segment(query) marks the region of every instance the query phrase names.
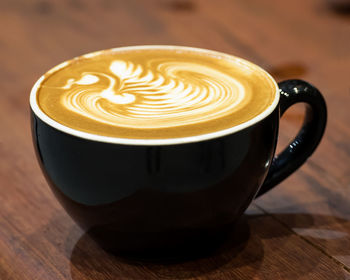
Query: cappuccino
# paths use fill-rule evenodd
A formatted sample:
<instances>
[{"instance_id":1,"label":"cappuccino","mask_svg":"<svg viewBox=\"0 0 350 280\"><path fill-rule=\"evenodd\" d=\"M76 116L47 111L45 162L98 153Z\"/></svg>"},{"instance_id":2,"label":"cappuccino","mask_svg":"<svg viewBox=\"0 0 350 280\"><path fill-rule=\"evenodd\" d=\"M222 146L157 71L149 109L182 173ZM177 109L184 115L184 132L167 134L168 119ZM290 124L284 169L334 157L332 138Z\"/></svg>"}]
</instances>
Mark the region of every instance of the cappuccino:
<instances>
[{"instance_id":1,"label":"cappuccino","mask_svg":"<svg viewBox=\"0 0 350 280\"><path fill-rule=\"evenodd\" d=\"M63 125L76 130L102 136L135 139L159 139L187 137L211 133L233 127L246 122L263 113L273 102L278 92L274 80L262 69L251 63L236 57L216 52L192 48L161 46L145 46L143 47L130 47L107 50L85 55L66 62L47 72L38 87L36 96L39 107L50 118Z\"/></svg>"}]
</instances>

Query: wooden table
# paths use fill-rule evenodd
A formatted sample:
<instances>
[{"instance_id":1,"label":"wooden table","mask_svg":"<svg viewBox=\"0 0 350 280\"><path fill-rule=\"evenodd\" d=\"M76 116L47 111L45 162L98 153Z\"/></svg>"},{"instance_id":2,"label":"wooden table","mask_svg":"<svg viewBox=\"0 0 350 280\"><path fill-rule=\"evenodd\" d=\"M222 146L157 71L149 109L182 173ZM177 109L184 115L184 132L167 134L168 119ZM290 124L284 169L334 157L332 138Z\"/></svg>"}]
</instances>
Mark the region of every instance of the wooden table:
<instances>
[{"instance_id":1,"label":"wooden table","mask_svg":"<svg viewBox=\"0 0 350 280\"><path fill-rule=\"evenodd\" d=\"M94 1L72 0L0 0L0 243L0 279L45 279L96 279L333 279L350 279L350 102L350 24L349 9L333 8L326 0L292 1L266 0L106 0ZM66 214L51 193L38 167L31 142L28 98L31 87L38 77L51 67L74 56L100 49L137 44L169 44L193 46L217 50L244 57L264 67L278 80L290 78L301 78L309 81L321 89L328 103L329 119L326 134L319 148L303 167L273 190L254 202L241 222L241 226L215 254L195 260L170 264L130 262L124 261L101 250ZM294 106L282 120L279 149L288 143L301 124L303 113L303 106ZM239 239L239 246L230 246Z\"/></svg>"}]
</instances>

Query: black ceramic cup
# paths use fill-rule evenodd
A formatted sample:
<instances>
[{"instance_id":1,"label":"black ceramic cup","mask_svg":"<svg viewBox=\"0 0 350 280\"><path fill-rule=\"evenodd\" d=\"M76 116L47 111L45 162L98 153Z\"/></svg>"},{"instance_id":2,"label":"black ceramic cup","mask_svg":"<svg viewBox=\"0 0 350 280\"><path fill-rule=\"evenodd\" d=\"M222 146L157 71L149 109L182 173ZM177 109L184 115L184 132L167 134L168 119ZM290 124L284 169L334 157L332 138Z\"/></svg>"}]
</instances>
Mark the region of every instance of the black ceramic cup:
<instances>
[{"instance_id":1,"label":"black ceramic cup","mask_svg":"<svg viewBox=\"0 0 350 280\"><path fill-rule=\"evenodd\" d=\"M88 135L61 125L51 119L42 112L36 101L36 85L33 89L30 98L33 141L42 170L54 194L72 218L105 249L122 254L146 257L165 253L169 255L180 253L183 248L196 250L206 248L221 236L242 215L254 198L268 191L300 167L316 148L324 132L327 115L325 102L319 91L311 85L301 80L288 80L276 85L276 98L271 106L254 120L210 136L204 135L197 137L174 139L142 140L124 140ZM278 155L274 156L276 145L280 118L289 107L298 102L306 103L307 107L304 123L296 138Z\"/></svg>"}]
</instances>

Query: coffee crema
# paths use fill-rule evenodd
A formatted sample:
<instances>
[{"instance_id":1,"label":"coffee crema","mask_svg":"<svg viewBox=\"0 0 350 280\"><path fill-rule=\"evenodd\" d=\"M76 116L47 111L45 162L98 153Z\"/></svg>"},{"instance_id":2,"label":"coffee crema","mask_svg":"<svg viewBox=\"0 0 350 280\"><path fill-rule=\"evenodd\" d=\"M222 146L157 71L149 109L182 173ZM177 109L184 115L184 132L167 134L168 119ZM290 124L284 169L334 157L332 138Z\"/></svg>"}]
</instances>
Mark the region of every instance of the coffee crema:
<instances>
[{"instance_id":1,"label":"coffee crema","mask_svg":"<svg viewBox=\"0 0 350 280\"><path fill-rule=\"evenodd\" d=\"M216 52L190 48L159 46L146 46L107 50L85 55L66 62L54 68L47 73L38 88L37 101L42 111L51 118L61 124L74 129L93 134L120 138L143 139L157 139L186 137L210 133L230 128L248 121L262 113L273 103L276 93L276 87L273 79L257 66L242 59Z\"/></svg>"}]
</instances>

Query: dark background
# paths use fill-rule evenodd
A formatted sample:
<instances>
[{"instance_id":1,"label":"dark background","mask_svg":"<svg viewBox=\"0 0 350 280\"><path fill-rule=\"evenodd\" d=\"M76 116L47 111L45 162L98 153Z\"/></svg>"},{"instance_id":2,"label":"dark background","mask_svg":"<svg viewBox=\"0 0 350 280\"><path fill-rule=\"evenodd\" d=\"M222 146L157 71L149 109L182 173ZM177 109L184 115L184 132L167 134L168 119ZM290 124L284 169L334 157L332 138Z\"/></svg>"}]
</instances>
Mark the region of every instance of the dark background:
<instances>
[{"instance_id":1,"label":"dark background","mask_svg":"<svg viewBox=\"0 0 350 280\"><path fill-rule=\"evenodd\" d=\"M349 124L350 74L350 30L349 1L303 0L286 1L276 0L91 0L0 0L0 279L176 279L350 279L350 128ZM211 256L204 256L200 259L172 264L127 262L104 252L73 222L55 200L40 172L32 147L29 120L29 92L35 81L50 68L63 61L88 52L113 47L142 44L169 44L199 47L221 51L243 57L262 66L278 80L300 78L309 81L322 91L328 104L329 118L327 130L321 145L303 167L272 191L254 202L242 220L240 229L233 233L227 243ZM303 116L303 106L296 106L287 112L282 121L279 149L288 143L301 124Z\"/></svg>"}]
</instances>

